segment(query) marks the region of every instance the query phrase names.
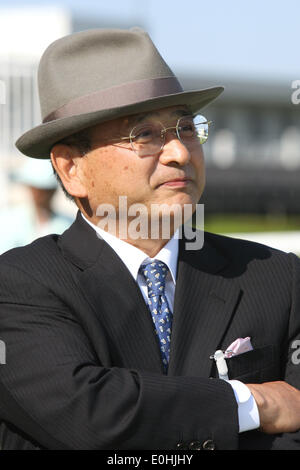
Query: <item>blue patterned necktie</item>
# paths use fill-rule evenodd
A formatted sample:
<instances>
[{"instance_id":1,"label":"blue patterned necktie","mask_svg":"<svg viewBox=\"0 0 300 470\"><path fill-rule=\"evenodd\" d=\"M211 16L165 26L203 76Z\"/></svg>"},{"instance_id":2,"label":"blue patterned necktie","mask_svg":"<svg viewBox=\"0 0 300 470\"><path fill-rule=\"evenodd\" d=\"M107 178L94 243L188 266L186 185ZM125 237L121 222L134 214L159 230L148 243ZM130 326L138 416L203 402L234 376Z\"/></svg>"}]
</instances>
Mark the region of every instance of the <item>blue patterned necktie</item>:
<instances>
[{"instance_id":1,"label":"blue patterned necktie","mask_svg":"<svg viewBox=\"0 0 300 470\"><path fill-rule=\"evenodd\" d=\"M165 292L165 279L169 269L163 262L156 260L155 261L142 266L141 267L141 271L145 278L148 290L148 303L149 307L158 337L164 367L167 368L169 360L172 319L172 313L169 307Z\"/></svg>"}]
</instances>

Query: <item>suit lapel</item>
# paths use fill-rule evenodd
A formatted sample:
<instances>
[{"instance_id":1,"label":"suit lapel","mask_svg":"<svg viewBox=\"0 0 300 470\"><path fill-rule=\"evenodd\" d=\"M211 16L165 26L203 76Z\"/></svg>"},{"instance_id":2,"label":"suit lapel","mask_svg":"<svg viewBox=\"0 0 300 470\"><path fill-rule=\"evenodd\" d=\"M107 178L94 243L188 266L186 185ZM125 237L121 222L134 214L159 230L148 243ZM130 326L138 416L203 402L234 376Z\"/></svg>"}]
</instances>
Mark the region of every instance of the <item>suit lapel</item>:
<instances>
[{"instance_id":1,"label":"suit lapel","mask_svg":"<svg viewBox=\"0 0 300 470\"><path fill-rule=\"evenodd\" d=\"M59 242L64 256L80 269L77 272L78 286L86 300L92 308L100 323L101 332L105 331L105 336L109 345L111 361L111 365L141 369L159 373L163 372L160 352L151 317L138 286L121 260L107 244L97 236L95 230L86 223L78 212L76 221L61 237ZM180 241L174 309L169 370L168 375L194 375L209 376L213 363L210 357L219 346L232 318L241 294L240 287L220 275L221 271L228 265L228 260L207 241L202 249L197 251L185 251L184 240Z\"/></svg>"},{"instance_id":2,"label":"suit lapel","mask_svg":"<svg viewBox=\"0 0 300 470\"><path fill-rule=\"evenodd\" d=\"M105 330L110 343L113 347L113 363L132 368L144 369L150 371L162 372L161 359L152 319L138 286L130 273L111 248L106 243L100 257L92 267L85 270L81 276L81 286L87 300L92 306Z\"/></svg>"},{"instance_id":3,"label":"suit lapel","mask_svg":"<svg viewBox=\"0 0 300 470\"><path fill-rule=\"evenodd\" d=\"M228 260L206 241L201 251L185 251L183 247L184 240L180 244L177 278L175 297L170 359L169 370L169 375L182 375L209 376L213 363L210 357L219 347L233 315L241 294L239 286L223 277L219 273L228 265Z\"/></svg>"},{"instance_id":4,"label":"suit lapel","mask_svg":"<svg viewBox=\"0 0 300 470\"><path fill-rule=\"evenodd\" d=\"M78 286L86 300L92 308L101 326L102 335L105 330L105 336L110 348L111 364L115 365L146 370L159 373L163 371L159 348L151 317L137 284L124 264L112 249L96 234L95 230L86 223L78 212L77 218L73 225L61 238L61 246L64 255L81 270L77 270Z\"/></svg>"}]
</instances>

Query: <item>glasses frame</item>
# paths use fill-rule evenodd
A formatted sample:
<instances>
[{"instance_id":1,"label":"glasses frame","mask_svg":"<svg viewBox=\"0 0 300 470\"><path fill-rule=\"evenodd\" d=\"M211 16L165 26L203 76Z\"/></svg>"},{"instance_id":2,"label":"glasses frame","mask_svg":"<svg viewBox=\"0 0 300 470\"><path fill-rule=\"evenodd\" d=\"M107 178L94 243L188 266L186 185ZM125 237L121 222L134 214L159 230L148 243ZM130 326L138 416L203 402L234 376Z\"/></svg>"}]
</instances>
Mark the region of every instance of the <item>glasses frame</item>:
<instances>
[{"instance_id":1,"label":"glasses frame","mask_svg":"<svg viewBox=\"0 0 300 470\"><path fill-rule=\"evenodd\" d=\"M193 119L198 116L200 116L206 119L203 115L197 114L193 115L180 116L177 121L176 126L164 127L160 121L155 121L161 125L161 137L162 141L160 149L155 152L147 155L148 156L153 156L159 154L162 150L165 144L165 139L166 133L170 130L175 130L177 137L182 144L185 145L185 142L181 139L179 131L180 125L180 121L183 119L192 117ZM140 125L136 124L132 129L129 136L120 137L115 139L109 139L109 142L117 142L121 143L122 141L129 140L131 145L132 150L136 155L140 156L134 147L134 140L133 140L136 136L133 135L133 131ZM213 120L212 122L207 120L199 124L207 124L208 128L213 124Z\"/></svg>"}]
</instances>

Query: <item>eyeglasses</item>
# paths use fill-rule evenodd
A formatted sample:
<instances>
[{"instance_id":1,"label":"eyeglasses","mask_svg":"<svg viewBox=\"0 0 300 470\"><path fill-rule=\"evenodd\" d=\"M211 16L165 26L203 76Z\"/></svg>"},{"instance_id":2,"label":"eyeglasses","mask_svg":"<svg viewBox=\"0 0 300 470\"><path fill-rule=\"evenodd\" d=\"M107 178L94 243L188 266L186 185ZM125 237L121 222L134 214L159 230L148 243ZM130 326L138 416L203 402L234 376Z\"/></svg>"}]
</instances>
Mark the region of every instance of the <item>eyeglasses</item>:
<instances>
[{"instance_id":1,"label":"eyeglasses","mask_svg":"<svg viewBox=\"0 0 300 470\"><path fill-rule=\"evenodd\" d=\"M197 115L193 116L184 116L178 119L175 127L164 127L160 122L152 123L142 123L135 126L131 131L129 137L123 137L113 140L119 142L127 139L133 150L139 157L156 155L164 148L166 132L171 130L175 131L178 139L185 145L190 145L197 142L201 144L205 143L208 138L209 127L212 123L212 121L208 121L203 115Z\"/></svg>"}]
</instances>

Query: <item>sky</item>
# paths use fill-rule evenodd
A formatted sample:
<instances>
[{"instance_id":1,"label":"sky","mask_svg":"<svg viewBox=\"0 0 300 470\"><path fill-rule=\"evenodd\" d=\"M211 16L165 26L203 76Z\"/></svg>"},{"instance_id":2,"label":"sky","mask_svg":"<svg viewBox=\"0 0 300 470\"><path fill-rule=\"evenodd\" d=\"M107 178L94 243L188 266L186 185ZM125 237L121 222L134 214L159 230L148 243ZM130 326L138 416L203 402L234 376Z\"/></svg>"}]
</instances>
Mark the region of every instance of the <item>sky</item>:
<instances>
[{"instance_id":1,"label":"sky","mask_svg":"<svg viewBox=\"0 0 300 470\"><path fill-rule=\"evenodd\" d=\"M144 27L149 33L163 56L176 73L184 72L207 75L276 81L292 81L300 78L299 41L300 0L294 0L184 0L59 0L44 1L30 0L0 0L0 7L57 5L69 7L78 15L99 19L99 26L102 20L113 26L122 22Z\"/></svg>"}]
</instances>

